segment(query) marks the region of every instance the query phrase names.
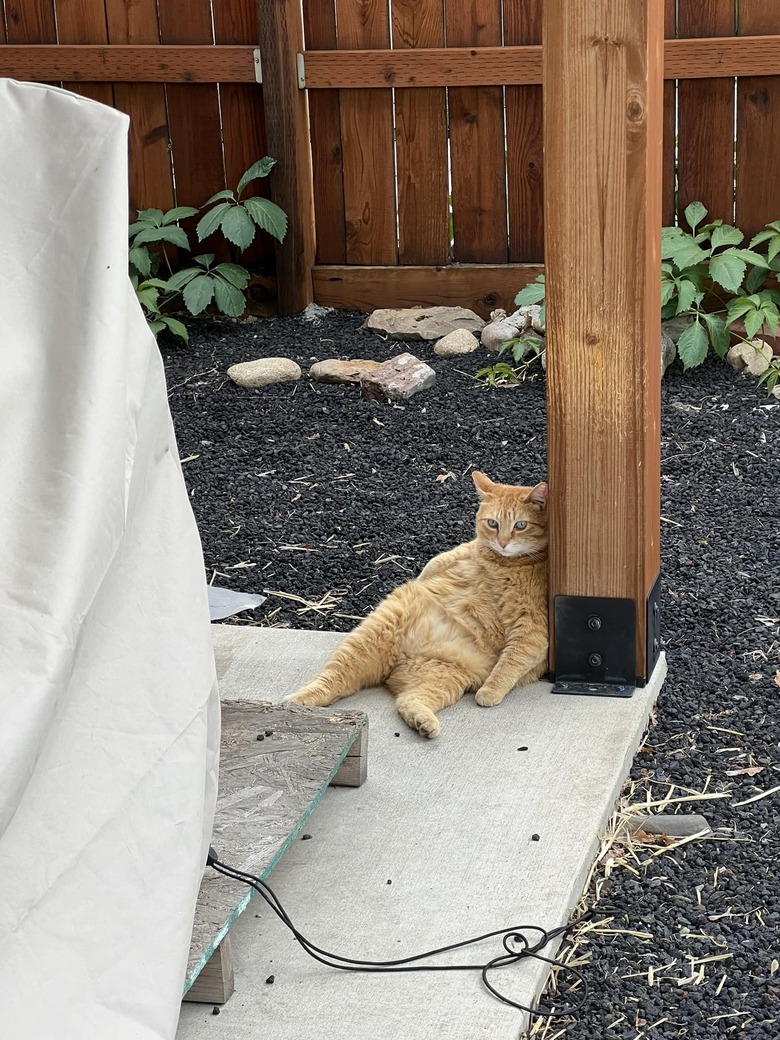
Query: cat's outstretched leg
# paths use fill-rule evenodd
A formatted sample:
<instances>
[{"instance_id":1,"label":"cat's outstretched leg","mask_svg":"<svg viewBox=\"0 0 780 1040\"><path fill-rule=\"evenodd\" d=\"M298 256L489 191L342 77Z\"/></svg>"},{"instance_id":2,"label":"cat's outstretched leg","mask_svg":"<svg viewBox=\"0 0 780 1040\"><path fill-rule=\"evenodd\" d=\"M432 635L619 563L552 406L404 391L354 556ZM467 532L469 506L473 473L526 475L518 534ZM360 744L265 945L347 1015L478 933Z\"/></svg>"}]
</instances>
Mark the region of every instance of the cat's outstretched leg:
<instances>
[{"instance_id":1,"label":"cat's outstretched leg","mask_svg":"<svg viewBox=\"0 0 780 1040\"><path fill-rule=\"evenodd\" d=\"M395 658L395 647L399 618L397 610L388 607L389 599L355 629L347 635L320 672L308 683L295 693L285 698L285 702L315 707L327 706L366 687L380 685L386 678Z\"/></svg>"},{"instance_id":2,"label":"cat's outstretched leg","mask_svg":"<svg viewBox=\"0 0 780 1040\"><path fill-rule=\"evenodd\" d=\"M461 699L465 692L479 683L480 677L462 667L449 662L424 658L420 659L407 659L396 666L386 680L386 685L396 696L396 707L404 722L425 737L434 738L439 734L441 726L436 713Z\"/></svg>"},{"instance_id":3,"label":"cat's outstretched leg","mask_svg":"<svg viewBox=\"0 0 780 1040\"><path fill-rule=\"evenodd\" d=\"M491 673L484 681L476 693L475 701L479 706L490 707L499 704L514 686L528 683L537 679L547 670L548 644L545 634L535 633L524 637L515 637L504 647Z\"/></svg>"}]
</instances>

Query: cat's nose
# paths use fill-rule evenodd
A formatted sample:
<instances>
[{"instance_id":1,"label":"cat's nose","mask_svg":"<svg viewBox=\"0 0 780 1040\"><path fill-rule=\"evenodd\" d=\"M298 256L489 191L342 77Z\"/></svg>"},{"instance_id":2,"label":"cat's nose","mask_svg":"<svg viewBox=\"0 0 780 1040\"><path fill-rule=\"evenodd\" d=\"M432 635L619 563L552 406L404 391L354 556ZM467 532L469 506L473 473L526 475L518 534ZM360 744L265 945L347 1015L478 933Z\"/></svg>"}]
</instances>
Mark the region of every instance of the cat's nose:
<instances>
[{"instance_id":1,"label":"cat's nose","mask_svg":"<svg viewBox=\"0 0 780 1040\"><path fill-rule=\"evenodd\" d=\"M499 537L498 542L501 548L506 548L509 542L505 541L503 541Z\"/></svg>"}]
</instances>

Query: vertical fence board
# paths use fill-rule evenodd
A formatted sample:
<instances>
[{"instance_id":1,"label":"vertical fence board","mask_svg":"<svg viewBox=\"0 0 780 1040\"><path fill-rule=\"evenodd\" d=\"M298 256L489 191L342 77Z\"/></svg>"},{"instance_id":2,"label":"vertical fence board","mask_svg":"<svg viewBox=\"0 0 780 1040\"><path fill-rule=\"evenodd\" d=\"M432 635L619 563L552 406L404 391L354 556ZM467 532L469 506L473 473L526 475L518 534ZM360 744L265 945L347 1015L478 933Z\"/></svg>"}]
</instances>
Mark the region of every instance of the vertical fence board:
<instances>
[{"instance_id":1,"label":"vertical fence board","mask_svg":"<svg viewBox=\"0 0 780 1040\"><path fill-rule=\"evenodd\" d=\"M220 84L220 103L226 184L234 190L242 174L256 161L267 153L262 88L255 84ZM255 0L220 0L213 3L214 30L215 42L219 44L258 44L257 16ZM255 241L239 258L242 264L267 264L272 261L274 250L273 238L264 232L259 232ZM264 179L252 182L244 192L244 197L268 196L268 181Z\"/></svg>"},{"instance_id":2,"label":"vertical fence board","mask_svg":"<svg viewBox=\"0 0 780 1040\"><path fill-rule=\"evenodd\" d=\"M400 264L446 265L449 248L446 106L446 93L442 87L395 90L396 145L399 237L399 260ZM442 0L392 0L393 48L442 47L444 40Z\"/></svg>"},{"instance_id":3,"label":"vertical fence board","mask_svg":"<svg viewBox=\"0 0 780 1040\"><path fill-rule=\"evenodd\" d=\"M5 9L7 28L7 43L12 44L52 44L57 42L53 0L6 0Z\"/></svg>"},{"instance_id":4,"label":"vertical fence board","mask_svg":"<svg viewBox=\"0 0 780 1040\"><path fill-rule=\"evenodd\" d=\"M731 224L733 217L733 159L734 79L721 79L680 81L678 87L678 136L679 140L678 173L679 185L678 206L680 217L691 202L699 200L707 207L711 219L719 218ZM734 36L734 0L678 0L678 33L681 38L720 36Z\"/></svg>"},{"instance_id":5,"label":"vertical fence board","mask_svg":"<svg viewBox=\"0 0 780 1040\"><path fill-rule=\"evenodd\" d=\"M544 76L554 87L545 98L547 309L548 468L550 481L550 595L629 598L636 607L636 675L646 675L646 598L659 572L660 484L660 243L663 8L653 0L591 0L587 4L561 0L544 0Z\"/></svg>"},{"instance_id":6,"label":"vertical fence board","mask_svg":"<svg viewBox=\"0 0 780 1040\"><path fill-rule=\"evenodd\" d=\"M671 79L664 82L663 149L662 222L664 226L672 226L675 222L676 158L676 115L677 83ZM676 0L664 0L664 27L666 39L674 39L676 35Z\"/></svg>"},{"instance_id":7,"label":"vertical fence board","mask_svg":"<svg viewBox=\"0 0 780 1040\"><path fill-rule=\"evenodd\" d=\"M173 206L174 199L168 126L164 85L153 83L115 83L114 89L115 106L130 116L129 151L129 194L131 208L136 210L154 207L166 210ZM123 0L106 0L107 29L109 42L113 44L159 44L159 27L156 0L137 0L132 5Z\"/></svg>"},{"instance_id":8,"label":"vertical fence board","mask_svg":"<svg viewBox=\"0 0 780 1040\"><path fill-rule=\"evenodd\" d=\"M344 200L344 183L339 94L339 90L315 90L308 95L309 108L316 235L316 259L321 264L343 264L346 260L346 240ZM306 49L336 49L335 0L304 0L304 28Z\"/></svg>"},{"instance_id":9,"label":"vertical fence board","mask_svg":"<svg viewBox=\"0 0 780 1040\"><path fill-rule=\"evenodd\" d=\"M395 192L395 169L393 147L392 99L391 90L345 90L340 93L341 140L348 145L343 156L347 262L357 264L395 264L397 259ZM388 0L336 0L337 43L341 49L372 49L389 47L390 35Z\"/></svg>"},{"instance_id":10,"label":"vertical fence board","mask_svg":"<svg viewBox=\"0 0 780 1040\"><path fill-rule=\"evenodd\" d=\"M740 77L737 82L737 152L736 223L750 237L768 222L780 219L780 180L777 173L777 155L780 148L780 76L770 77ZM780 4L775 0L739 0L739 35L780 34Z\"/></svg>"},{"instance_id":11,"label":"vertical fence board","mask_svg":"<svg viewBox=\"0 0 780 1040\"><path fill-rule=\"evenodd\" d=\"M454 233L454 256L457 261L467 262L504 263L508 256L506 181L506 163L504 137L503 89L499 87L461 87L448 89L451 157L452 197ZM501 44L501 1L496 0L447 0L445 7L446 46L493 46Z\"/></svg>"},{"instance_id":12,"label":"vertical fence board","mask_svg":"<svg viewBox=\"0 0 780 1040\"><path fill-rule=\"evenodd\" d=\"M201 206L212 194L225 187L218 97L216 85L171 83L166 86L169 128L174 167L176 204ZM210 0L159 0L160 42L167 44L209 44L213 42ZM194 230L189 222L187 228L194 240Z\"/></svg>"},{"instance_id":13,"label":"vertical fence board","mask_svg":"<svg viewBox=\"0 0 780 1040\"><path fill-rule=\"evenodd\" d=\"M540 262L544 254L543 187L543 125L542 86L506 86L505 94L508 180L509 236L509 261ZM504 44L511 45L541 44L542 0L503 0Z\"/></svg>"},{"instance_id":14,"label":"vertical fence board","mask_svg":"<svg viewBox=\"0 0 780 1040\"><path fill-rule=\"evenodd\" d=\"M55 0L55 11L58 42L62 44L104 44L108 42L106 23L106 14L104 0ZM64 88L112 107L114 101L113 88L110 82L63 82Z\"/></svg>"}]
</instances>

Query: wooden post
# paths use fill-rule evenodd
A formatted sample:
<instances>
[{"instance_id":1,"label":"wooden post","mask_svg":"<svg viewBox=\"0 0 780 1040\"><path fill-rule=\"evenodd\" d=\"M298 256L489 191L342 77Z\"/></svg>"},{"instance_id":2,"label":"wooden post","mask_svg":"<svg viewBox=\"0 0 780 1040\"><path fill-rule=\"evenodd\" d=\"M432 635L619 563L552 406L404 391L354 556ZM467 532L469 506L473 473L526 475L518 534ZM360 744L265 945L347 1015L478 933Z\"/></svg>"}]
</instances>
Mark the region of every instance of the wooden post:
<instances>
[{"instance_id":1,"label":"wooden post","mask_svg":"<svg viewBox=\"0 0 780 1040\"><path fill-rule=\"evenodd\" d=\"M648 678L658 653L654 590L660 567L660 261L664 0L544 0L544 134L547 315L548 452L551 493L550 567L552 616L551 665L557 680L579 673L584 681L611 683L632 678L624 673L633 669L640 685Z\"/></svg>"},{"instance_id":2,"label":"wooden post","mask_svg":"<svg viewBox=\"0 0 780 1040\"><path fill-rule=\"evenodd\" d=\"M289 314L302 310L313 300L312 271L315 244L311 157L306 92L298 87L297 54L303 51L303 32L300 0L257 0L257 6L268 152L278 161L270 176L270 187L273 199L288 215L288 230L284 241L276 245L276 264L279 314Z\"/></svg>"}]
</instances>

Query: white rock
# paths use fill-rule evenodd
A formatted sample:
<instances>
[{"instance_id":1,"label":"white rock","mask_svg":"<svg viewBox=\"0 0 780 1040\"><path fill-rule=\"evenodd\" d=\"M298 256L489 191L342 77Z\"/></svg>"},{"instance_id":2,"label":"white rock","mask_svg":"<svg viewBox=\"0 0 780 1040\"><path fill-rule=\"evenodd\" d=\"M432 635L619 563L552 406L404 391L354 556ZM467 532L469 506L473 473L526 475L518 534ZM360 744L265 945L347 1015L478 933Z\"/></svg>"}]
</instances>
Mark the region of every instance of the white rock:
<instances>
[{"instance_id":1,"label":"white rock","mask_svg":"<svg viewBox=\"0 0 780 1040\"><path fill-rule=\"evenodd\" d=\"M367 329L383 333L395 339L404 340L438 340L456 329L466 329L473 333L478 333L486 323L473 311L460 307L433 306L427 308L377 309L368 317L363 326Z\"/></svg>"},{"instance_id":2,"label":"white rock","mask_svg":"<svg viewBox=\"0 0 780 1040\"><path fill-rule=\"evenodd\" d=\"M228 375L237 385L248 388L255 388L286 381L294 381L301 378L301 370L297 363L289 359L281 357L271 357L235 364L228 369Z\"/></svg>"},{"instance_id":3,"label":"white rock","mask_svg":"<svg viewBox=\"0 0 780 1040\"><path fill-rule=\"evenodd\" d=\"M438 341L434 347L434 353L440 357L453 357L471 353L478 348L479 342L473 334L465 329L456 329Z\"/></svg>"},{"instance_id":4,"label":"white rock","mask_svg":"<svg viewBox=\"0 0 780 1040\"><path fill-rule=\"evenodd\" d=\"M727 352L726 360L736 371L745 372L757 377L762 375L769 367L773 356L772 348L766 343L758 338L748 342L740 342L732 346Z\"/></svg>"}]
</instances>

